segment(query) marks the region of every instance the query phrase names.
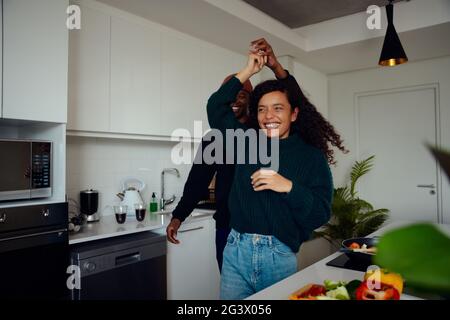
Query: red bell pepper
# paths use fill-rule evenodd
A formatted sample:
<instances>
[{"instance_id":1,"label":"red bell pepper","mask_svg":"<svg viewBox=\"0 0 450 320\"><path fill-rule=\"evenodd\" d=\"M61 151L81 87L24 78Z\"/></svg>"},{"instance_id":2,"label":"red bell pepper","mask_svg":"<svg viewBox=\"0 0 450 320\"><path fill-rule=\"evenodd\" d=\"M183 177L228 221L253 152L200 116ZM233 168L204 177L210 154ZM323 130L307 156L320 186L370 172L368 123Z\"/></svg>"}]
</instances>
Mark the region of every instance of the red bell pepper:
<instances>
[{"instance_id":1,"label":"red bell pepper","mask_svg":"<svg viewBox=\"0 0 450 320\"><path fill-rule=\"evenodd\" d=\"M400 295L397 289L390 285L382 283L373 283L372 290L369 286L368 281L364 281L356 290L355 294L357 300L400 300Z\"/></svg>"}]
</instances>

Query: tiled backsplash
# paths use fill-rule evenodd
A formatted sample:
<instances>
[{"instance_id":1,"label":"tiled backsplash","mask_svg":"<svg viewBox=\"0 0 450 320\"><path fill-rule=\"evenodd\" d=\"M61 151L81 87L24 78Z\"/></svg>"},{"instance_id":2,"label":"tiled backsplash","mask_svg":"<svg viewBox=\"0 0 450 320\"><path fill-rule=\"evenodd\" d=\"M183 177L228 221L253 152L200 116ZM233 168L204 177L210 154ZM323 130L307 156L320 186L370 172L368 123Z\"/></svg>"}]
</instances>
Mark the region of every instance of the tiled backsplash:
<instances>
[{"instance_id":1,"label":"tiled backsplash","mask_svg":"<svg viewBox=\"0 0 450 320\"><path fill-rule=\"evenodd\" d=\"M191 167L190 164L175 165L171 159L171 152L176 143L172 142L127 140L99 138L67 137L67 193L69 198L79 201L79 191L91 188L99 191L99 212L103 215L109 215L113 213L111 206L120 202L116 194L122 190L121 181L126 177L136 177L146 182L146 187L142 193L145 203L149 202L152 192L156 192L159 199L161 190L161 172L163 168L177 168L180 172L180 179L171 174L165 174L165 197L168 198L175 193L178 202L182 194L183 188Z\"/></svg>"}]
</instances>

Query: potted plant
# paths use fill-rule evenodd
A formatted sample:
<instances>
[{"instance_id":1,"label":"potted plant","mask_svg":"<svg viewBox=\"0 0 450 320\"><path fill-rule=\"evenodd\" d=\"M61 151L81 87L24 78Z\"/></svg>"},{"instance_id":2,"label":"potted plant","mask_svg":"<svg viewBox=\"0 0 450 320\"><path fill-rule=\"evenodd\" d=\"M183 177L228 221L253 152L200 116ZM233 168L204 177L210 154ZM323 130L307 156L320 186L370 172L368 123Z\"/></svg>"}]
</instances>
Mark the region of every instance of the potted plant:
<instances>
[{"instance_id":1,"label":"potted plant","mask_svg":"<svg viewBox=\"0 0 450 320\"><path fill-rule=\"evenodd\" d=\"M370 203L358 197L356 187L358 180L372 169L375 156L371 156L363 161L356 161L352 168L350 175L350 186L335 188L332 205L332 213L330 221L321 228L314 232L314 238L322 237L331 243L335 249L339 249L341 240L356 237L363 237L377 230L385 222L388 217L389 210L384 208L380 209L374 209Z\"/></svg>"}]
</instances>

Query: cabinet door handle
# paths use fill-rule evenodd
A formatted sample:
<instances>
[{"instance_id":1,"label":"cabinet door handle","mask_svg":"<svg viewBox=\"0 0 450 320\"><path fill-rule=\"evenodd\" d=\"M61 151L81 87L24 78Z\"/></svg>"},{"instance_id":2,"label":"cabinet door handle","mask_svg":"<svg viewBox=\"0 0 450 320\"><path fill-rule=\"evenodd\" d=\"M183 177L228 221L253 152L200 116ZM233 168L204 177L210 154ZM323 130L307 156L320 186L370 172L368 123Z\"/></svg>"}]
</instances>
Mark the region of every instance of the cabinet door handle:
<instances>
[{"instance_id":1,"label":"cabinet door handle","mask_svg":"<svg viewBox=\"0 0 450 320\"><path fill-rule=\"evenodd\" d=\"M416 186L419 188L429 188L433 189L435 188L434 184L420 184Z\"/></svg>"},{"instance_id":2,"label":"cabinet door handle","mask_svg":"<svg viewBox=\"0 0 450 320\"><path fill-rule=\"evenodd\" d=\"M191 229L187 229L178 231L179 233L183 233L191 231L199 230L205 228L202 226L198 227L196 227Z\"/></svg>"}]
</instances>

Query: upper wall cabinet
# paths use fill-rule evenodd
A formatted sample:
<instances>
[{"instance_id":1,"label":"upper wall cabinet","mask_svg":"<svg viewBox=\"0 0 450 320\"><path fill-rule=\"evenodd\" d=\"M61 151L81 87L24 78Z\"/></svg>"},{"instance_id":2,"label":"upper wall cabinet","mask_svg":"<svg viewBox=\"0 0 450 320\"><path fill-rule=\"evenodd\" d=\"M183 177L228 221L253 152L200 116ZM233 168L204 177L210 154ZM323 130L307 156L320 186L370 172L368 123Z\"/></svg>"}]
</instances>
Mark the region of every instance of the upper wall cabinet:
<instances>
[{"instance_id":1,"label":"upper wall cabinet","mask_svg":"<svg viewBox=\"0 0 450 320\"><path fill-rule=\"evenodd\" d=\"M160 119L161 115L161 65L161 37L160 32L146 25L129 21L118 17L111 17L111 114L111 132L138 134L160 135L161 123Z\"/></svg>"},{"instance_id":2,"label":"upper wall cabinet","mask_svg":"<svg viewBox=\"0 0 450 320\"><path fill-rule=\"evenodd\" d=\"M20 0L3 0L3 118L43 121L65 123L67 118L67 83L68 61L68 30L66 26L68 0L42 0L38 1Z\"/></svg>"},{"instance_id":3,"label":"upper wall cabinet","mask_svg":"<svg viewBox=\"0 0 450 320\"><path fill-rule=\"evenodd\" d=\"M81 5L81 30L70 30L69 51L69 76L68 109L68 129L90 131L100 131L105 132L109 131L110 111L109 105L110 85L110 17L99 10Z\"/></svg>"},{"instance_id":4,"label":"upper wall cabinet","mask_svg":"<svg viewBox=\"0 0 450 320\"><path fill-rule=\"evenodd\" d=\"M202 52L201 45L195 41L175 36L169 33L163 33L162 38L162 60L161 64L162 70L162 114L161 122L162 126L161 131L163 135L169 136L177 129L184 129L189 131L189 136L194 136L194 121L203 121L206 113L206 103L201 94L202 73L201 75L202 63L201 56ZM185 136L183 133L179 136Z\"/></svg>"},{"instance_id":5,"label":"upper wall cabinet","mask_svg":"<svg viewBox=\"0 0 450 320\"><path fill-rule=\"evenodd\" d=\"M70 31L69 76L69 119L68 124L69 134L94 135L142 135L157 139L167 140L178 129L185 129L183 134L179 131L173 135L199 138L209 128L206 111L208 97L218 88L226 75L237 71L245 65L245 57L144 19L95 1L75 1L81 6L81 30ZM194 130L194 121L202 121L201 130Z\"/></svg>"}]
</instances>

